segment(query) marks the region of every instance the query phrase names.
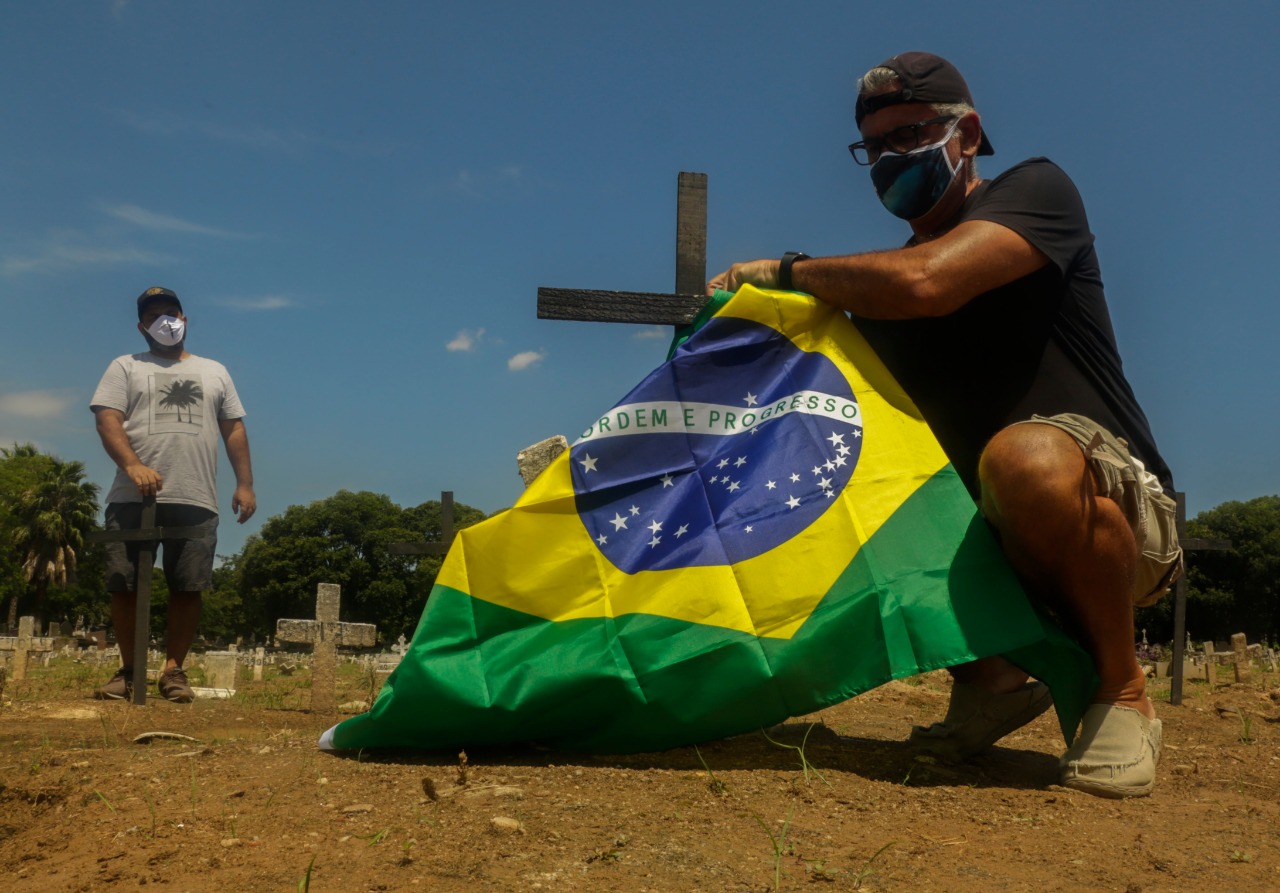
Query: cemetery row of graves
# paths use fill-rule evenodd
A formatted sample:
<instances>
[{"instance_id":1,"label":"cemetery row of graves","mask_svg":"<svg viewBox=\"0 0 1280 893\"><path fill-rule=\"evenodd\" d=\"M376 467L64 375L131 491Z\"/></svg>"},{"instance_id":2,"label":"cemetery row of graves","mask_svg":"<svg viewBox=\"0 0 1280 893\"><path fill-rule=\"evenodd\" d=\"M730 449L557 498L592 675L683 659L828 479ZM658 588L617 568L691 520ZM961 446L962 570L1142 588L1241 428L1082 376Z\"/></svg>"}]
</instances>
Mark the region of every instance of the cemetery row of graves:
<instances>
[{"instance_id":1,"label":"cemetery row of graves","mask_svg":"<svg viewBox=\"0 0 1280 893\"><path fill-rule=\"evenodd\" d=\"M306 707L315 712L359 712L368 708L377 686L371 685L368 699L338 703L336 678L339 662L357 666L371 680L379 680L394 671L409 649L409 642L403 634L389 647L378 646L376 624L340 622L341 588L333 583L317 586L314 618L280 618L275 635L262 645L235 643L219 649L194 649L185 663L195 682L196 697L227 699L235 696L241 679L262 682L269 667L281 675L298 675L308 681L309 697ZM92 668L104 679L121 664L119 647L110 642L106 631L50 623L45 636L36 635L34 616L21 617L17 636L0 637L0 680L21 683L35 663L46 667L61 657ZM1189 636L1181 651L1182 666L1173 663L1178 656L1144 645L1138 649L1148 675L1206 682L1211 689L1220 684L1249 683L1255 670L1274 673L1280 671L1280 651L1262 642L1249 643L1244 633L1237 633L1226 642L1205 641L1196 645ZM164 654L153 641L147 651L148 678L153 681L163 664Z\"/></svg>"}]
</instances>

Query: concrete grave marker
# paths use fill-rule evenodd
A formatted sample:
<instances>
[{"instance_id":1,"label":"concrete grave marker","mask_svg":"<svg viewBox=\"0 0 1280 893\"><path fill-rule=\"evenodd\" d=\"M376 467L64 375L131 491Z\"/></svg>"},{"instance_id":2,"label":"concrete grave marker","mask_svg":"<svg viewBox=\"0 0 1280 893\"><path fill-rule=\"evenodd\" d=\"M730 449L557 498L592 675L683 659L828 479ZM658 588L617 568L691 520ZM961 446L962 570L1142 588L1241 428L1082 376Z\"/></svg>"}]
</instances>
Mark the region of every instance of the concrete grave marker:
<instances>
[{"instance_id":1,"label":"concrete grave marker","mask_svg":"<svg viewBox=\"0 0 1280 893\"><path fill-rule=\"evenodd\" d=\"M50 652L54 649L53 638L41 638L35 636L35 617L26 616L19 619L18 635L14 637L0 638L0 651L9 651L11 668L9 676L13 681L25 680L29 655Z\"/></svg>"},{"instance_id":2,"label":"concrete grave marker","mask_svg":"<svg viewBox=\"0 0 1280 893\"><path fill-rule=\"evenodd\" d=\"M235 694L237 681L237 658L234 652L225 651L221 652L206 652L201 661L207 685L203 687L192 687L197 697L210 698L230 698Z\"/></svg>"},{"instance_id":3,"label":"concrete grave marker","mask_svg":"<svg viewBox=\"0 0 1280 893\"><path fill-rule=\"evenodd\" d=\"M370 647L376 644L376 626L372 624L346 623L339 622L340 604L340 586L336 584L322 583L317 586L316 620L278 619L276 637L281 642L311 644L313 648L311 706L312 711L332 712L336 707L336 650L339 645L349 647Z\"/></svg>"},{"instance_id":4,"label":"concrete grave marker","mask_svg":"<svg viewBox=\"0 0 1280 893\"><path fill-rule=\"evenodd\" d=\"M567 439L562 435L555 435L523 449L517 455L517 462L520 475L526 488L563 452L569 448Z\"/></svg>"}]
</instances>

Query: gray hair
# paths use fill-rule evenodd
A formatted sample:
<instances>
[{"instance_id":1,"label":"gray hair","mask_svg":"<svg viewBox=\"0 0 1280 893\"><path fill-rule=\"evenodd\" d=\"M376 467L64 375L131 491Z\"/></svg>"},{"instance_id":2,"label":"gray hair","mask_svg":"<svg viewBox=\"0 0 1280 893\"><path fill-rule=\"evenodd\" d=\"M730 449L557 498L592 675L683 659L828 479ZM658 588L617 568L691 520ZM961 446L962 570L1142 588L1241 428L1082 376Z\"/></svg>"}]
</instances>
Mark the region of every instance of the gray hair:
<instances>
[{"instance_id":1,"label":"gray hair","mask_svg":"<svg viewBox=\"0 0 1280 893\"><path fill-rule=\"evenodd\" d=\"M858 80L857 91L859 96L884 92L901 87L901 78L893 69L886 67L875 67ZM953 116L958 118L977 110L970 104L965 102L929 104L937 116ZM969 168L966 178L970 180L978 179L977 162L975 157L969 159Z\"/></svg>"}]
</instances>

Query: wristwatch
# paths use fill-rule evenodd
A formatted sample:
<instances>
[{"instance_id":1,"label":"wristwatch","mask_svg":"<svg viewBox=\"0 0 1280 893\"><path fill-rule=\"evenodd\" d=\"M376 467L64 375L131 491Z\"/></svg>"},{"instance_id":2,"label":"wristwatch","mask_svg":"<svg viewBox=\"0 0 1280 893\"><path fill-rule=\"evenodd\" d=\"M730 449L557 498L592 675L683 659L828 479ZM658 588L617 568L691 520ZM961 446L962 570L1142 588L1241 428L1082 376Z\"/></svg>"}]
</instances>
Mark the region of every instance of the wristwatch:
<instances>
[{"instance_id":1,"label":"wristwatch","mask_svg":"<svg viewBox=\"0 0 1280 893\"><path fill-rule=\"evenodd\" d=\"M778 289L789 291L794 290L792 279L792 267L798 261L810 259L810 256L802 252L789 251L782 256L778 275Z\"/></svg>"}]
</instances>

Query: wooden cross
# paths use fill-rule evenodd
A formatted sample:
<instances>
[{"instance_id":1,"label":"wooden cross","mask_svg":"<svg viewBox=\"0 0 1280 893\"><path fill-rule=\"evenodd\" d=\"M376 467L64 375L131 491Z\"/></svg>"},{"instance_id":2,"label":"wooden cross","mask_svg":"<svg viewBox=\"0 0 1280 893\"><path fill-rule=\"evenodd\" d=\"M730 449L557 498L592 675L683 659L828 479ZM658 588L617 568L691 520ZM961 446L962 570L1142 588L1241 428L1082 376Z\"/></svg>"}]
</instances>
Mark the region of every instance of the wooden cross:
<instances>
[{"instance_id":1,"label":"wooden cross","mask_svg":"<svg viewBox=\"0 0 1280 893\"><path fill-rule=\"evenodd\" d=\"M204 531L198 527L160 527L156 525L156 501L154 495L143 498L139 527L133 530L102 531L90 534L88 538L89 543L136 542L140 545L137 561L133 668L134 680L130 702L140 706L146 703L146 676L150 635L150 617L151 583L156 548L162 539L189 539L204 536Z\"/></svg>"},{"instance_id":2,"label":"wooden cross","mask_svg":"<svg viewBox=\"0 0 1280 893\"><path fill-rule=\"evenodd\" d=\"M1174 592L1174 626L1171 662L1172 669L1170 695L1170 705L1177 706L1182 703L1186 629L1185 617L1187 590L1187 575L1184 556L1184 570L1175 583ZM1179 542L1185 552L1193 551L1230 550L1233 546L1231 540L1215 540L1200 538L1188 538L1186 534L1186 506L1185 493L1179 491L1174 494L1176 502L1176 526ZM1208 672L1212 674L1212 657L1210 657L1211 667Z\"/></svg>"},{"instance_id":3,"label":"wooden cross","mask_svg":"<svg viewBox=\"0 0 1280 893\"><path fill-rule=\"evenodd\" d=\"M17 637L5 640L5 644L0 644L0 650L10 651L12 666L10 676L14 682L25 679L29 656L33 653L42 653L54 650L53 639L35 637L35 618L31 616L20 617Z\"/></svg>"},{"instance_id":4,"label":"wooden cross","mask_svg":"<svg viewBox=\"0 0 1280 893\"><path fill-rule=\"evenodd\" d=\"M349 647L370 647L376 644L376 626L371 624L339 622L340 585L321 582L317 587L316 620L277 619L277 642L305 643L313 645L311 708L312 712L332 712L336 707L336 650L339 645Z\"/></svg>"},{"instance_id":5,"label":"wooden cross","mask_svg":"<svg viewBox=\"0 0 1280 893\"><path fill-rule=\"evenodd\" d=\"M691 323L705 303L706 261L707 178L705 173L680 172L678 178L675 294L572 289L538 287L537 317L542 319L682 325Z\"/></svg>"},{"instance_id":6,"label":"wooden cross","mask_svg":"<svg viewBox=\"0 0 1280 893\"><path fill-rule=\"evenodd\" d=\"M389 544L388 551L394 555L446 555L456 534L454 523L454 495L452 491L441 491L441 534L442 538L440 542L414 542Z\"/></svg>"}]
</instances>

